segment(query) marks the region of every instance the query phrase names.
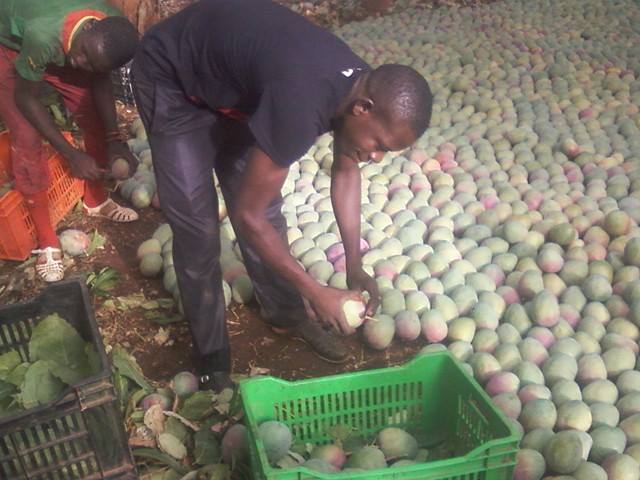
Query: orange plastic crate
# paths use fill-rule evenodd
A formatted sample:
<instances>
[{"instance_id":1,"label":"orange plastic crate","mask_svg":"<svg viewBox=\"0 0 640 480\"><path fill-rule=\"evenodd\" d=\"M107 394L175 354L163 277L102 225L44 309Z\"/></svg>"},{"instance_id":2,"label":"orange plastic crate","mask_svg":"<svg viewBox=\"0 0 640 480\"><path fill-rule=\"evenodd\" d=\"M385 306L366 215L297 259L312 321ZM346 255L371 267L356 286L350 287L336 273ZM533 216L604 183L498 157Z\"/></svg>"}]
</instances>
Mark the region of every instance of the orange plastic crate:
<instances>
[{"instance_id":1,"label":"orange plastic crate","mask_svg":"<svg viewBox=\"0 0 640 480\"><path fill-rule=\"evenodd\" d=\"M21 261L26 259L37 245L34 226L21 194L14 189L0 198L0 259ZM83 196L84 188L84 180L72 177L64 159L52 149L49 145L45 145L51 177L51 184L48 190L50 217L54 227L66 215ZM0 183L8 182L11 176L10 143L8 132L1 132L0 137Z\"/></svg>"}]
</instances>

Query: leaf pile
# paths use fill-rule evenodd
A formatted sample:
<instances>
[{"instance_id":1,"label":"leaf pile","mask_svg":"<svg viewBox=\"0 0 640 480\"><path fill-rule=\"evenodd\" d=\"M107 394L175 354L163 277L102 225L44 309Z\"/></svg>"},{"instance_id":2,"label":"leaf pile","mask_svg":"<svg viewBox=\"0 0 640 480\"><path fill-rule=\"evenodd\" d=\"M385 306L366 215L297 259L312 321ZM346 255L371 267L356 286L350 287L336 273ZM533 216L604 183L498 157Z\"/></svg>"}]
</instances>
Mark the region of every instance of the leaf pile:
<instances>
[{"instance_id":1,"label":"leaf pile","mask_svg":"<svg viewBox=\"0 0 640 480\"><path fill-rule=\"evenodd\" d=\"M0 355L0 417L51 402L57 398L67 386L75 384L98 373L100 369L100 360L92 343L86 342L68 322L57 314L51 314L39 321L33 330L26 350L12 350Z\"/></svg>"},{"instance_id":2,"label":"leaf pile","mask_svg":"<svg viewBox=\"0 0 640 480\"><path fill-rule=\"evenodd\" d=\"M142 479L152 480L222 480L234 478L249 478L238 473L247 468L244 464L223 464L222 438L225 431L239 420L241 410L237 390L226 389L219 394L209 391L197 391L189 395L178 397L172 389L173 381L164 387L154 388L144 376L135 358L117 344L112 351L112 362L115 370L114 379L123 411L130 444ZM150 399L163 401L153 404Z\"/></svg>"}]
</instances>

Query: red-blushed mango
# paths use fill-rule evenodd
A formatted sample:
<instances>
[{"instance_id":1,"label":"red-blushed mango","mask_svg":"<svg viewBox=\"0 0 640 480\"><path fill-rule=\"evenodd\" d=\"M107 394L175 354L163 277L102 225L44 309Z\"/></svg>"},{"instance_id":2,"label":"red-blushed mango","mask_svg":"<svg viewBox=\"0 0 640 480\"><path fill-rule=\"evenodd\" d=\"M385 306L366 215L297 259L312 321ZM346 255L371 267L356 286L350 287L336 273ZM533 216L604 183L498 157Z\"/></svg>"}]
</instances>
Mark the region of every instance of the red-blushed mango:
<instances>
[{"instance_id":1,"label":"red-blushed mango","mask_svg":"<svg viewBox=\"0 0 640 480\"><path fill-rule=\"evenodd\" d=\"M544 475L546 468L545 460L541 453L535 450L524 448L518 451L516 458L516 466L514 467L513 480L540 480Z\"/></svg>"}]
</instances>

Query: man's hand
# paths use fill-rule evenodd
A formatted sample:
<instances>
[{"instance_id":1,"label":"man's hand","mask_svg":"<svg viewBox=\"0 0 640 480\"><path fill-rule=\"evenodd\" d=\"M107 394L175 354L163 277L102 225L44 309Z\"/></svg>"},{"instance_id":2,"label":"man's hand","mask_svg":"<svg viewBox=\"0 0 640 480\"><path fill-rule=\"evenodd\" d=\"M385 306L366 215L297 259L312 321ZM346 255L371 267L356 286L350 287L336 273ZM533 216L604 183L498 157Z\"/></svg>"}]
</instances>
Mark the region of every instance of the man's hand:
<instances>
[{"instance_id":1,"label":"man's hand","mask_svg":"<svg viewBox=\"0 0 640 480\"><path fill-rule=\"evenodd\" d=\"M348 324L342 309L342 304L348 300L362 300L361 295L356 291L338 289L330 287L321 287L316 291L313 299L307 299L309 305L305 304L306 308L311 307L311 311L308 312L311 319L316 319L329 325L336 331L344 335L350 335L355 333L355 329Z\"/></svg>"},{"instance_id":2,"label":"man's hand","mask_svg":"<svg viewBox=\"0 0 640 480\"><path fill-rule=\"evenodd\" d=\"M352 271L347 270L347 285L351 290L366 291L369 295L369 299L366 306L365 315L368 316L373 316L376 312L380 303L380 296L377 283L374 278L365 272L361 267Z\"/></svg>"},{"instance_id":3,"label":"man's hand","mask_svg":"<svg viewBox=\"0 0 640 480\"><path fill-rule=\"evenodd\" d=\"M66 159L68 160L69 167L73 176L89 180L96 180L102 178L106 175L106 170L100 168L97 164L94 158L83 151L76 149L66 155Z\"/></svg>"},{"instance_id":4,"label":"man's hand","mask_svg":"<svg viewBox=\"0 0 640 480\"><path fill-rule=\"evenodd\" d=\"M129 165L129 171L131 176L136 172L139 162L135 155L130 151L126 143L119 141L115 141L107 143L107 152L109 161L109 165L112 165L114 161L118 158L122 158L126 160Z\"/></svg>"}]
</instances>

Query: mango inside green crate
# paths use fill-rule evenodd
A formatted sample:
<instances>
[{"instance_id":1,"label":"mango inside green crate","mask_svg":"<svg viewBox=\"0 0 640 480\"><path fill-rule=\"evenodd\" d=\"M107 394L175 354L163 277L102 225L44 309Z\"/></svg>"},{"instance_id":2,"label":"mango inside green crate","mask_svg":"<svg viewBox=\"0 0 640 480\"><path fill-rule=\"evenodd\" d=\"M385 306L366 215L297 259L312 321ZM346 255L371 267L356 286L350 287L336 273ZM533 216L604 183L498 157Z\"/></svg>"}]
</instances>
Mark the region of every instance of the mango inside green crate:
<instances>
[{"instance_id":1,"label":"mango inside green crate","mask_svg":"<svg viewBox=\"0 0 640 480\"><path fill-rule=\"evenodd\" d=\"M245 380L240 386L249 434L252 471L256 480L330 479L348 479L511 480L520 435L495 406L479 384L463 370L455 358L448 351L418 355L403 366L357 372L293 382L267 377ZM278 420L289 426L295 441L319 445L333 442L330 432L334 425L347 425L365 441L371 441L379 430L390 425L403 428L416 437L421 447L429 448L432 453L428 462L394 468L380 469L359 473L319 473L303 467L283 469L270 466L262 443L257 436L257 426L268 420Z\"/></svg>"}]
</instances>

